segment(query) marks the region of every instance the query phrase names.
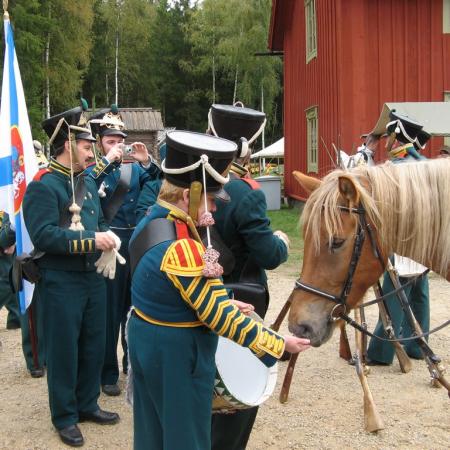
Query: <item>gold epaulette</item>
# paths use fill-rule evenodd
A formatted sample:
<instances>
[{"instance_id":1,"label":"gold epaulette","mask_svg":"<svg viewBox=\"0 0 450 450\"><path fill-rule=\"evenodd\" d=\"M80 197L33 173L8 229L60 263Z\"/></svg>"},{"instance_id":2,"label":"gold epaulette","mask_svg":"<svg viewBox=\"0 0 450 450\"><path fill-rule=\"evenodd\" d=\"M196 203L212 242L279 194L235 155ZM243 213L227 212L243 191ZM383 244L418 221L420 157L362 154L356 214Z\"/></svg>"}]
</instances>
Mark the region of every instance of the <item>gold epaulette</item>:
<instances>
[{"instance_id":1,"label":"gold epaulette","mask_svg":"<svg viewBox=\"0 0 450 450\"><path fill-rule=\"evenodd\" d=\"M204 262L202 256L204 252L204 248L202 244L192 239L183 239L173 242L167 250L161 263L160 270L169 274L184 276L201 276L204 266Z\"/></svg>"},{"instance_id":2,"label":"gold epaulette","mask_svg":"<svg viewBox=\"0 0 450 450\"><path fill-rule=\"evenodd\" d=\"M100 176L111 164L106 158L103 158L98 160L95 164L95 166L92 170L92 177L95 179L99 178Z\"/></svg>"}]
</instances>

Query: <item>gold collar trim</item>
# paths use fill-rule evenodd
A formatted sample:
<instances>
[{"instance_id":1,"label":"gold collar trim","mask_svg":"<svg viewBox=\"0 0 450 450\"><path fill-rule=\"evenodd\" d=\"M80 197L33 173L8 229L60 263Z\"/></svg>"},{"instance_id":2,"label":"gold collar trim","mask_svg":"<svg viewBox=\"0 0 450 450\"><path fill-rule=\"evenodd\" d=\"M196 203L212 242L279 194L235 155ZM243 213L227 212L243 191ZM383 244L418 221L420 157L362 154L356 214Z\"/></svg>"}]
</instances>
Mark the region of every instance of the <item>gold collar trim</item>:
<instances>
[{"instance_id":1,"label":"gold collar trim","mask_svg":"<svg viewBox=\"0 0 450 450\"><path fill-rule=\"evenodd\" d=\"M157 204L169 210L169 216L174 219L178 219L183 221L188 225L189 229L195 240L202 243L202 241L198 233L197 229L193 220L186 212L174 205L161 199L157 199Z\"/></svg>"},{"instance_id":2,"label":"gold collar trim","mask_svg":"<svg viewBox=\"0 0 450 450\"><path fill-rule=\"evenodd\" d=\"M240 178L244 176L248 173L248 170L243 166L242 166L235 162L233 162L231 168L230 167L230 172L235 174L239 176Z\"/></svg>"},{"instance_id":3,"label":"gold collar trim","mask_svg":"<svg viewBox=\"0 0 450 450\"><path fill-rule=\"evenodd\" d=\"M61 173L67 176L70 176L71 172L70 169L56 161L54 158L51 158L48 168L54 171Z\"/></svg>"}]
</instances>

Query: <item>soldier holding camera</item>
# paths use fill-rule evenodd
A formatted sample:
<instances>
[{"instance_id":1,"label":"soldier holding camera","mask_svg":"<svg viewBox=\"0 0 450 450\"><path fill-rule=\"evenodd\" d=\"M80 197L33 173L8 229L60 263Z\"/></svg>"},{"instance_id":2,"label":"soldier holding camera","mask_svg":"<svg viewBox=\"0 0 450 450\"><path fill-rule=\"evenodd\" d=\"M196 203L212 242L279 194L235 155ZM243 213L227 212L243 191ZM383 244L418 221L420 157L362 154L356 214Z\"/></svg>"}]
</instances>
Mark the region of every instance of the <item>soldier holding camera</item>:
<instances>
[{"instance_id":1,"label":"soldier holding camera","mask_svg":"<svg viewBox=\"0 0 450 450\"><path fill-rule=\"evenodd\" d=\"M150 156L145 145L141 143L135 143L125 146L124 141L127 136L124 129L125 127L116 104L110 108L103 109L92 115L89 122L93 133L96 137L99 153L96 163L87 169L98 185L102 208L105 219L109 226L120 238L122 242L121 252L128 263L118 268L114 280L107 280L107 329L105 355L101 382L103 391L106 395L115 396L120 395L121 390L117 384L119 376L119 368L117 356L117 346L120 328L122 324L123 372L127 373L127 348L124 336L124 329L127 313L130 307L130 291L131 283L128 250L128 243L136 225L136 208L142 189L148 184L158 179L162 175L160 169Z\"/></svg>"}]
</instances>

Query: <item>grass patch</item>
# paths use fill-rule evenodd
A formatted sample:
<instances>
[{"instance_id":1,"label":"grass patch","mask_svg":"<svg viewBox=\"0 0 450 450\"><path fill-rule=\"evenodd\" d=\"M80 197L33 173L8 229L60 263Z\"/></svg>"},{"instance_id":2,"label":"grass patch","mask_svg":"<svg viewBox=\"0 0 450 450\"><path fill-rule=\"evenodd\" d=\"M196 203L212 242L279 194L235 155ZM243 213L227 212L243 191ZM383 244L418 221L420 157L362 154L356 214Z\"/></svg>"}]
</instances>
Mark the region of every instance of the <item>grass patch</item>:
<instances>
[{"instance_id":1,"label":"grass patch","mask_svg":"<svg viewBox=\"0 0 450 450\"><path fill-rule=\"evenodd\" d=\"M295 275L298 275L301 266L303 254L303 242L301 229L299 223L300 213L300 209L297 207L290 208L284 207L277 211L268 211L267 214L271 222L271 226L273 230L280 230L286 233L289 237L291 244L291 248L288 260L285 264L285 267Z\"/></svg>"}]
</instances>

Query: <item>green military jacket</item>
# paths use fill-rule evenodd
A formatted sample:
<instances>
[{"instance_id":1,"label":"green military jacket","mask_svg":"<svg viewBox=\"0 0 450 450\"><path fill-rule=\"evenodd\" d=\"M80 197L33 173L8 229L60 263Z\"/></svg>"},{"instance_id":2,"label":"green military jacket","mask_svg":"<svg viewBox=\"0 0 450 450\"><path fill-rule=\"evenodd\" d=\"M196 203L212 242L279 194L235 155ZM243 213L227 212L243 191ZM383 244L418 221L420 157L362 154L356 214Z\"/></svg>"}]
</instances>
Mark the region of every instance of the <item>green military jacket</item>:
<instances>
[{"instance_id":1,"label":"green military jacket","mask_svg":"<svg viewBox=\"0 0 450 450\"><path fill-rule=\"evenodd\" d=\"M264 194L253 180L243 181L234 171L235 169L233 165L230 174L230 181L223 186L230 196L230 201L225 203L217 200L217 210L214 214L215 226L225 244L232 252L236 261L235 267L230 275L224 277L225 282L238 282L248 261L252 264L256 272L256 277L253 281L267 286L267 277L264 271L274 269L287 260L288 250L283 241L273 234L267 214L267 206Z\"/></svg>"},{"instance_id":2,"label":"green military jacket","mask_svg":"<svg viewBox=\"0 0 450 450\"><path fill-rule=\"evenodd\" d=\"M72 194L70 170L52 159L48 168L38 172L35 180L28 185L23 204L24 219L35 250L46 253L36 261L40 267L57 270L74 271L91 271L96 270L94 264L100 255L95 246L95 232L108 230L101 211L99 198L95 182L92 178L77 174L74 178L75 185L83 177L86 187L86 192L80 215L84 231L75 231L62 227L60 223L63 212L72 203Z\"/></svg>"}]
</instances>

